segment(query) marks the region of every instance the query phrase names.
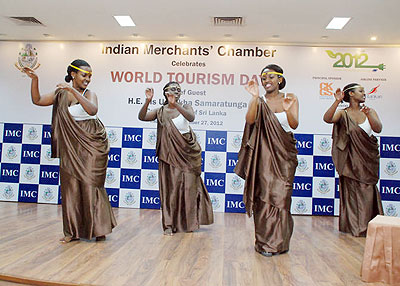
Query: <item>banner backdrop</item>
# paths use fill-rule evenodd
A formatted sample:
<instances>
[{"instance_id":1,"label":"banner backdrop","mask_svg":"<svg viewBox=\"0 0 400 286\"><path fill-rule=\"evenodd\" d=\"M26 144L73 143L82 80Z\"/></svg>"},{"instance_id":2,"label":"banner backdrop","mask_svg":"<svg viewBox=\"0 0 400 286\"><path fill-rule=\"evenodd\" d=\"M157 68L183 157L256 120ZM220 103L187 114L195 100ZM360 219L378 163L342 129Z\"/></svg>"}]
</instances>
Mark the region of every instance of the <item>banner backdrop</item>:
<instances>
[{"instance_id":1,"label":"banner backdrop","mask_svg":"<svg viewBox=\"0 0 400 286\"><path fill-rule=\"evenodd\" d=\"M50 133L51 107L39 107L32 104L30 97L30 79L17 69L23 66L33 67L38 74L40 91L44 93L54 90L57 83L63 82L68 64L79 57L88 61L94 71L89 88L97 94L99 102L98 115L106 126L111 145L106 186L112 206L132 208L159 208L158 177L158 162L155 154L156 122L140 122L137 117L144 100L144 91L148 86L155 89L154 99L150 107L155 109L163 103L162 88L169 81L180 82L183 90L181 100L195 108L196 119L192 124L203 150L203 177L211 197L214 210L220 212L245 212L242 200L243 181L233 173L240 145L247 105L251 97L244 88L250 78L258 80L259 73L267 64L274 63L282 66L287 83L283 92L296 93L300 104L300 124L295 132L299 163L294 184L292 210L293 214L322 215L338 215L339 207L338 179L331 157L331 126L322 121L323 114L334 101L333 94L337 87L343 88L348 83L356 82L364 86L367 93L366 104L376 110L383 123L383 131L379 135L381 156L379 185L386 215L400 216L400 119L398 97L400 93L397 81L400 77L400 48L359 48L276 46L250 44L147 42L63 43L47 42L0 42L0 92L1 96L0 115L0 143L1 157L0 200L60 204L58 162L50 156Z\"/></svg>"}]
</instances>

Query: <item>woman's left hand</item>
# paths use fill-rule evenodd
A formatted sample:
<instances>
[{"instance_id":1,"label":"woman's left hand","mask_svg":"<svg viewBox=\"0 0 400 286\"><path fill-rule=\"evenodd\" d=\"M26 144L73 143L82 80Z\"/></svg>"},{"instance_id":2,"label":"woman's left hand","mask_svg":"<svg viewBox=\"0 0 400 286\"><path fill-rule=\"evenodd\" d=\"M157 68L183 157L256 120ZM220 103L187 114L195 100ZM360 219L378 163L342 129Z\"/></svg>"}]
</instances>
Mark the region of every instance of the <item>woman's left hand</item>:
<instances>
[{"instance_id":1,"label":"woman's left hand","mask_svg":"<svg viewBox=\"0 0 400 286\"><path fill-rule=\"evenodd\" d=\"M370 111L370 108L368 106L364 105L362 107L361 105L360 111L361 111L366 115L368 115Z\"/></svg>"},{"instance_id":2,"label":"woman's left hand","mask_svg":"<svg viewBox=\"0 0 400 286\"><path fill-rule=\"evenodd\" d=\"M167 92L166 94L168 99L168 103L173 107L177 106L176 105L176 98L174 94Z\"/></svg>"},{"instance_id":3,"label":"woman's left hand","mask_svg":"<svg viewBox=\"0 0 400 286\"><path fill-rule=\"evenodd\" d=\"M288 94L287 94L285 98L283 100L283 108L286 113L297 100L297 98L292 95Z\"/></svg>"}]
</instances>

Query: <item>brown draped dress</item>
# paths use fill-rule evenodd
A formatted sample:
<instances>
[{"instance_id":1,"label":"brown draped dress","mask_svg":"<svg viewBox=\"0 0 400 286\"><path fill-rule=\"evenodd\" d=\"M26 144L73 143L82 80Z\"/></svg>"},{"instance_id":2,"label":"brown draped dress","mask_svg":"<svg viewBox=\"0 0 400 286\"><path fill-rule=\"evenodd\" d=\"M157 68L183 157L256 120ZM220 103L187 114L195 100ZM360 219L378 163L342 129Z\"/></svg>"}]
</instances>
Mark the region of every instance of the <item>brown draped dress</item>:
<instances>
[{"instance_id":1,"label":"brown draped dress","mask_svg":"<svg viewBox=\"0 0 400 286\"><path fill-rule=\"evenodd\" d=\"M157 113L157 139L156 152L159 162L159 185L161 205L162 221L163 230L170 229L174 232L187 232L199 229L199 225L208 225L213 223L213 214L211 201L201 176L201 148L191 127L189 133L181 134L167 114L162 106Z\"/></svg>"},{"instance_id":2,"label":"brown draped dress","mask_svg":"<svg viewBox=\"0 0 400 286\"><path fill-rule=\"evenodd\" d=\"M296 142L292 132L286 132L274 114L263 99L259 97L257 118L254 124L250 125L246 123L243 136L241 148L239 152L235 173L245 180L245 184L243 198L248 216L254 215L255 231L255 249L260 252L282 253L289 250L290 239L293 231L293 220L290 212L293 183L295 171L298 163L297 156Z\"/></svg>"},{"instance_id":3,"label":"brown draped dress","mask_svg":"<svg viewBox=\"0 0 400 286\"><path fill-rule=\"evenodd\" d=\"M91 119L79 121L75 121L68 110L68 100L67 91L60 89L56 91L52 115L52 132L51 141L53 158L60 158L60 177L62 202L63 228L65 237L89 239L111 233L112 229L117 225L104 185L108 159L109 146L106 131L100 119Z\"/></svg>"},{"instance_id":4,"label":"brown draped dress","mask_svg":"<svg viewBox=\"0 0 400 286\"><path fill-rule=\"evenodd\" d=\"M344 114L338 122L334 124L333 131L333 135L332 158L339 176L340 209L339 220L339 231L350 233L354 236L366 236L367 227L369 221L379 214L383 214L382 204L379 191L376 185L379 178L379 148L376 137L372 135L370 136L351 119L346 110Z\"/></svg>"}]
</instances>

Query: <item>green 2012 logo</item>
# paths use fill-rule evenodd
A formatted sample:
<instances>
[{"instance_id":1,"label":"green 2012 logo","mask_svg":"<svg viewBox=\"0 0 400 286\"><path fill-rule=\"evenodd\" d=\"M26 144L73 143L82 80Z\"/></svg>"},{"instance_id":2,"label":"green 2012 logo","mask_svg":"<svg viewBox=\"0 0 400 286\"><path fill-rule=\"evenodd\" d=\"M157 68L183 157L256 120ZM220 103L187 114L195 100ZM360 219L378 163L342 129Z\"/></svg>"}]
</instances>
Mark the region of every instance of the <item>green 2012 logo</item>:
<instances>
[{"instance_id":1,"label":"green 2012 logo","mask_svg":"<svg viewBox=\"0 0 400 286\"><path fill-rule=\"evenodd\" d=\"M367 68L378 69L383 71L385 69L385 65L383 63L378 65L369 65L365 64L368 60L368 55L365 53L358 54L353 55L349 53L339 53L341 52L335 53L330 50L326 50L326 52L329 56L330 57L334 59L338 59L333 65L333 67L344 68L350 68L354 65L355 68Z\"/></svg>"}]
</instances>

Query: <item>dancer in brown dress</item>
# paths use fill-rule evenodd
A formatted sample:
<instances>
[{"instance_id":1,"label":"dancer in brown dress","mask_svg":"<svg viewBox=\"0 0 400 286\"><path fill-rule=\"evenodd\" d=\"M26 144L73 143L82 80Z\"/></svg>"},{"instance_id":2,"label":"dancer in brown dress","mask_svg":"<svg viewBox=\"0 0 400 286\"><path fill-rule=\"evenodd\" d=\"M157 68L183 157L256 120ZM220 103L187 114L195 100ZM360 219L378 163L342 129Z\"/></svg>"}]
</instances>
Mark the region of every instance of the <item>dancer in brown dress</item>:
<instances>
[{"instance_id":1,"label":"dancer in brown dress","mask_svg":"<svg viewBox=\"0 0 400 286\"><path fill-rule=\"evenodd\" d=\"M156 153L158 157L159 165L159 185L161 205L162 223L164 234L171 235L176 232L189 232L199 229L199 225L207 225L213 223L213 215L211 201L201 176L201 148L196 139L196 136L188 124L195 119L194 111L190 105L182 105L178 102L181 94L181 88L179 84L175 82L170 82L163 88L163 92L166 99L166 104L159 108L148 112L148 107L153 98L154 92L152 88L146 89L146 100L139 113L139 119L145 121L151 121L157 119L157 138Z\"/></svg>"},{"instance_id":2,"label":"dancer in brown dress","mask_svg":"<svg viewBox=\"0 0 400 286\"><path fill-rule=\"evenodd\" d=\"M298 127L298 100L294 94L285 94L279 91L285 86L286 82L283 76L283 71L279 66L271 64L263 69L261 75L261 83L265 90L265 95L259 96L258 84L254 81L249 82L246 89L252 96L246 116L246 122L239 157L234 171L245 180L245 186L243 198L246 207L246 211L249 216L254 215L255 233L255 250L266 257L287 252L289 248L290 239L293 231L293 221L290 211L293 180L297 164L297 151L293 134L290 130Z\"/></svg>"},{"instance_id":3,"label":"dancer in brown dress","mask_svg":"<svg viewBox=\"0 0 400 286\"><path fill-rule=\"evenodd\" d=\"M326 112L323 119L328 123L334 123L333 131L333 135L332 157L339 176L340 207L339 222L339 231L350 233L354 236L366 236L367 227L369 221L379 214L383 214L382 205L379 191L376 185L379 178L379 148L376 137L372 135L372 131L379 133L382 129L382 124L375 110L364 105L365 99L365 92L363 87L356 83L352 83L344 87L343 93L339 88L335 94L335 101ZM336 111L339 104L342 100L350 103L349 107L345 109Z\"/></svg>"},{"instance_id":4,"label":"dancer in brown dress","mask_svg":"<svg viewBox=\"0 0 400 286\"><path fill-rule=\"evenodd\" d=\"M52 132L51 141L53 158L60 158L60 175L62 203L63 225L64 236L60 241L65 243L82 238L89 239L96 237L96 241L105 240L105 235L111 233L112 228L116 226L116 221L113 214L104 185L108 158L109 146L106 132L102 123L97 117L97 97L95 93L86 89L91 80L92 70L88 63L82 60L75 60L67 68L66 82L72 81L72 86L64 83L58 84L56 91L40 96L38 84L38 77L32 69L24 68L23 71L32 79L31 90L32 101L35 105L44 106L53 105L52 122Z\"/></svg>"}]
</instances>

